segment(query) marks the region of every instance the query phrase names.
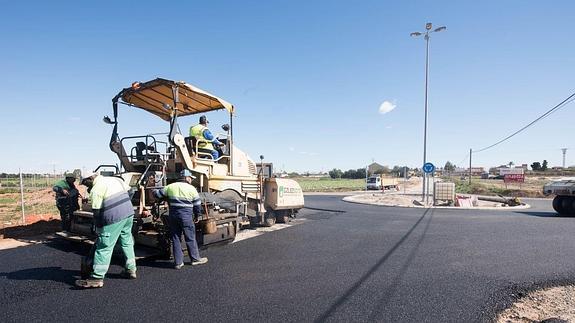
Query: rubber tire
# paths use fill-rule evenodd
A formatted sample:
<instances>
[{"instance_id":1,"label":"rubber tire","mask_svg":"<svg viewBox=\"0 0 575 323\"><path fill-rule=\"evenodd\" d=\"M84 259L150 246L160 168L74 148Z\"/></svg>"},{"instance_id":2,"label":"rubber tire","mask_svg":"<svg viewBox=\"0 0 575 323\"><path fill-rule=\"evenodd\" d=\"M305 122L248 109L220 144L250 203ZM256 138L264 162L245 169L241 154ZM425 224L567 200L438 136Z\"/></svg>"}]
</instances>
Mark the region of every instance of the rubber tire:
<instances>
[{"instance_id":1,"label":"rubber tire","mask_svg":"<svg viewBox=\"0 0 575 323\"><path fill-rule=\"evenodd\" d=\"M266 214L264 221L264 225L265 227L269 227L273 226L276 222L276 218L275 215L267 216Z\"/></svg>"},{"instance_id":2,"label":"rubber tire","mask_svg":"<svg viewBox=\"0 0 575 323\"><path fill-rule=\"evenodd\" d=\"M574 198L570 196L564 196L561 204L563 211L564 211L563 214L568 215L573 215L575 212L575 208L573 208L573 202L575 202L575 198Z\"/></svg>"},{"instance_id":3,"label":"rubber tire","mask_svg":"<svg viewBox=\"0 0 575 323\"><path fill-rule=\"evenodd\" d=\"M552 204L553 208L557 213L561 215L564 214L564 210L562 206L563 198L565 197L561 196L556 196L553 200Z\"/></svg>"},{"instance_id":4,"label":"rubber tire","mask_svg":"<svg viewBox=\"0 0 575 323\"><path fill-rule=\"evenodd\" d=\"M276 216L276 222L279 223L285 223L285 224L289 223L291 219L289 215L285 214L281 214Z\"/></svg>"},{"instance_id":5,"label":"rubber tire","mask_svg":"<svg viewBox=\"0 0 575 323\"><path fill-rule=\"evenodd\" d=\"M289 223L291 219L290 216L290 211L288 210L277 210L279 211L275 211L276 217L276 222L279 223Z\"/></svg>"}]
</instances>

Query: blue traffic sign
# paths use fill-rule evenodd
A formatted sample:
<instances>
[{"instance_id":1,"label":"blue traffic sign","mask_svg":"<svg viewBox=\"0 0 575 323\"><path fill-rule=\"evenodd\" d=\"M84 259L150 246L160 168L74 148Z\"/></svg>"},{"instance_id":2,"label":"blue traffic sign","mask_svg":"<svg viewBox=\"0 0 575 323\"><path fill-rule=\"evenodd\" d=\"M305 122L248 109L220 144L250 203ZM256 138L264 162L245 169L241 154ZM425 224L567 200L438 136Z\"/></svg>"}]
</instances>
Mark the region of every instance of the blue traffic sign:
<instances>
[{"instance_id":1,"label":"blue traffic sign","mask_svg":"<svg viewBox=\"0 0 575 323\"><path fill-rule=\"evenodd\" d=\"M435 167L432 163L428 162L423 165L423 171L426 173L433 173L435 171Z\"/></svg>"}]
</instances>

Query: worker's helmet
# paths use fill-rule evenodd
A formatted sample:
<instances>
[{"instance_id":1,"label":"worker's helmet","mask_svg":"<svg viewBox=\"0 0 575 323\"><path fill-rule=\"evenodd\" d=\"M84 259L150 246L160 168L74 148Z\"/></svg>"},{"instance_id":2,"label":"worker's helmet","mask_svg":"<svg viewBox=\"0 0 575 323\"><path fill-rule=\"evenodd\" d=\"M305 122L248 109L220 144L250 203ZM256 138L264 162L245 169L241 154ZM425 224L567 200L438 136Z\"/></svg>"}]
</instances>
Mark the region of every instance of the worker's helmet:
<instances>
[{"instance_id":1,"label":"worker's helmet","mask_svg":"<svg viewBox=\"0 0 575 323\"><path fill-rule=\"evenodd\" d=\"M199 122L201 124L205 124L209 123L209 122L206 117L207 116L202 115L201 117L200 115Z\"/></svg>"},{"instance_id":2,"label":"worker's helmet","mask_svg":"<svg viewBox=\"0 0 575 323\"><path fill-rule=\"evenodd\" d=\"M85 174L83 174L83 175L80 182L82 185L86 185L85 182L86 180L95 178L98 174L98 173L93 172L89 172Z\"/></svg>"},{"instance_id":3,"label":"worker's helmet","mask_svg":"<svg viewBox=\"0 0 575 323\"><path fill-rule=\"evenodd\" d=\"M76 176L73 173L69 172L65 172L64 175L65 178L74 178L75 180Z\"/></svg>"},{"instance_id":4,"label":"worker's helmet","mask_svg":"<svg viewBox=\"0 0 575 323\"><path fill-rule=\"evenodd\" d=\"M192 177L190 178L194 179L197 177L193 176L193 175L191 171L187 169L185 169L180 172L180 176L181 178Z\"/></svg>"}]
</instances>

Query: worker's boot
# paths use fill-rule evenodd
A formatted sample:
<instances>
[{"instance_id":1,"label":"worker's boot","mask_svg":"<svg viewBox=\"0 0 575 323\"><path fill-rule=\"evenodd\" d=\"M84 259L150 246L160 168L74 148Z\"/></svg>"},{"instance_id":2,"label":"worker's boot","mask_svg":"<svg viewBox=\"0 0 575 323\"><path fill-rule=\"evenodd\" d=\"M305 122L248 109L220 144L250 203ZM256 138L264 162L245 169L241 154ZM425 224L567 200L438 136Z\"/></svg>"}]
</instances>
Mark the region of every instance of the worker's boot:
<instances>
[{"instance_id":1,"label":"worker's boot","mask_svg":"<svg viewBox=\"0 0 575 323\"><path fill-rule=\"evenodd\" d=\"M130 279L137 279L137 277L136 270L132 269L133 270L128 269L124 269L121 273L121 275L123 278Z\"/></svg>"},{"instance_id":2,"label":"worker's boot","mask_svg":"<svg viewBox=\"0 0 575 323\"><path fill-rule=\"evenodd\" d=\"M86 288L99 288L103 287L103 279L90 278L86 279L76 280L75 284L77 287Z\"/></svg>"},{"instance_id":3,"label":"worker's boot","mask_svg":"<svg viewBox=\"0 0 575 323\"><path fill-rule=\"evenodd\" d=\"M206 263L208 262L208 258L206 257L202 257L198 260L192 260L192 263L190 263L194 266L197 265L201 265Z\"/></svg>"}]
</instances>

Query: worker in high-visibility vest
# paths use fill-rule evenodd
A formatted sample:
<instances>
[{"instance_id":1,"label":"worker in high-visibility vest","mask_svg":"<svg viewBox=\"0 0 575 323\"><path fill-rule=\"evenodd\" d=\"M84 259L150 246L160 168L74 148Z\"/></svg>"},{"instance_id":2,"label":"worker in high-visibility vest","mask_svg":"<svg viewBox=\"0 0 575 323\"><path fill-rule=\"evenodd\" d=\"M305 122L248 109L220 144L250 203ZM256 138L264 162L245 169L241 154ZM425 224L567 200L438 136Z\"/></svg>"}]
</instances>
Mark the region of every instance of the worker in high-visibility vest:
<instances>
[{"instance_id":1,"label":"worker in high-visibility vest","mask_svg":"<svg viewBox=\"0 0 575 323\"><path fill-rule=\"evenodd\" d=\"M76 179L73 173L65 173L65 179L61 179L55 183L52 189L56 194L56 205L58 209L60 214L62 230L69 230L71 223L71 219L73 212L79 209L78 196L79 198L79 192L74 183Z\"/></svg>"},{"instance_id":2,"label":"worker in high-visibility vest","mask_svg":"<svg viewBox=\"0 0 575 323\"><path fill-rule=\"evenodd\" d=\"M214 160L218 159L221 153L216 149L224 145L220 141L215 138L211 132L207 127L207 125L209 122L205 116L201 116L199 119L199 124L191 127L189 134L190 136L195 138L197 147L199 152L203 152L210 153Z\"/></svg>"},{"instance_id":3,"label":"worker in high-visibility vest","mask_svg":"<svg viewBox=\"0 0 575 323\"><path fill-rule=\"evenodd\" d=\"M119 177L107 177L96 174L91 174L82 180L82 184L88 187L92 208L94 224L96 228L97 237L91 254L92 272L89 278L76 281L76 285L83 288L98 288L103 286L103 280L108 270L114 247L118 239L125 256L125 268L122 274L124 278L136 279L136 262L134 250L134 240L132 234L134 211L129 193L130 187Z\"/></svg>"},{"instance_id":4,"label":"worker in high-visibility vest","mask_svg":"<svg viewBox=\"0 0 575 323\"><path fill-rule=\"evenodd\" d=\"M195 187L191 184L194 177L190 171L186 169L180 173L180 180L170 184L161 189L155 190L154 193L158 198L168 200L169 212L168 221L170 229L174 260L174 268L181 269L184 265L183 253L180 239L183 233L192 265L200 265L208 262L207 257L201 257L199 251L196 239L194 219L194 214L199 215L201 212L201 199Z\"/></svg>"}]
</instances>

